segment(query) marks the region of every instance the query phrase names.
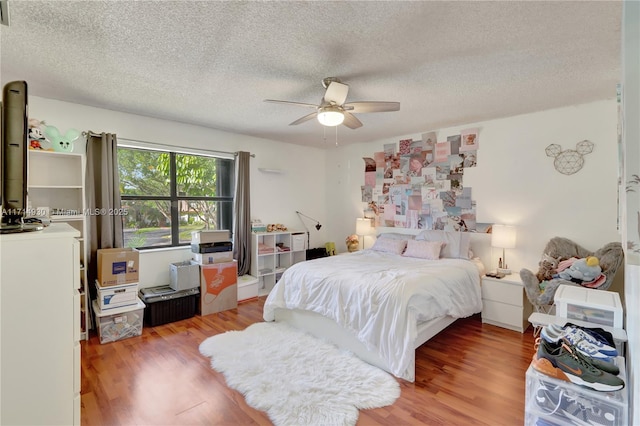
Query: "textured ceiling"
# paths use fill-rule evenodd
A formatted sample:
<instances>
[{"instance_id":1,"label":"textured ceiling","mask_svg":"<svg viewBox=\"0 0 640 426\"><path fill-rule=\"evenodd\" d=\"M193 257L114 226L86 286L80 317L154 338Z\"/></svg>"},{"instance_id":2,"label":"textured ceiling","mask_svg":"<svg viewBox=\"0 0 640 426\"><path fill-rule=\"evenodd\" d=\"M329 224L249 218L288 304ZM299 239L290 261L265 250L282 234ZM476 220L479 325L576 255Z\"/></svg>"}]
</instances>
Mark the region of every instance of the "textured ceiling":
<instances>
[{"instance_id":1,"label":"textured ceiling","mask_svg":"<svg viewBox=\"0 0 640 426\"><path fill-rule=\"evenodd\" d=\"M293 127L288 124L311 111L300 107L262 102L268 98L318 104L325 92L320 80L334 75L351 86L347 101L399 101L401 111L357 115L364 125L355 131L340 125L337 136L341 145L374 140L614 97L620 75L621 1L536 2L398 2L353 2L85 1L29 1L9 0L10 26L1 26L1 84L14 80L27 80L32 95L205 126L237 133L310 146L323 146L323 128L315 119ZM327 140L334 139L334 129L328 128Z\"/></svg>"}]
</instances>

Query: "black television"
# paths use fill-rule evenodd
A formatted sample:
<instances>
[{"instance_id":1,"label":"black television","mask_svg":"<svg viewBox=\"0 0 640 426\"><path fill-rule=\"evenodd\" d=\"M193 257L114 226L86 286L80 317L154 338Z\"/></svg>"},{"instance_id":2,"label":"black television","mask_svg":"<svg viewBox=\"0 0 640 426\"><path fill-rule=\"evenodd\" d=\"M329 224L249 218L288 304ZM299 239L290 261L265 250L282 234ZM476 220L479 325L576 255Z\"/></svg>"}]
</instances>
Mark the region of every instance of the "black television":
<instances>
[{"instance_id":1,"label":"black television","mask_svg":"<svg viewBox=\"0 0 640 426\"><path fill-rule=\"evenodd\" d=\"M0 233L22 232L43 229L37 224L25 224L23 220L27 209L28 113L28 104L27 83L23 81L14 81L6 84L3 88L1 109L0 150L0 198L2 209L2 216L0 222Z\"/></svg>"}]
</instances>

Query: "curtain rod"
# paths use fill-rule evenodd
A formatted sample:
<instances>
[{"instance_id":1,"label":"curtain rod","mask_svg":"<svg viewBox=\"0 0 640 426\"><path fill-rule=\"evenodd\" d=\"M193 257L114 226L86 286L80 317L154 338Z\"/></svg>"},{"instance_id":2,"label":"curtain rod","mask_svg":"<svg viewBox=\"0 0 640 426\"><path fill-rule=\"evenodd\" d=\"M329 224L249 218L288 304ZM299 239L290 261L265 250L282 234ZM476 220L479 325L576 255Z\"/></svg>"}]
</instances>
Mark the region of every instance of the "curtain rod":
<instances>
[{"instance_id":1,"label":"curtain rod","mask_svg":"<svg viewBox=\"0 0 640 426\"><path fill-rule=\"evenodd\" d=\"M173 149L177 149L182 148L172 145L164 144L160 143L141 140L117 137L118 140L148 144L153 145L160 146ZM217 150L213 150L200 148L181 147L187 149L191 149L209 152L213 153L228 154L238 156L239 152L230 152ZM100 137L101 135L100 133L90 132L82 132L83 136L87 136ZM255 158L255 154L250 154L250 157Z\"/></svg>"}]
</instances>

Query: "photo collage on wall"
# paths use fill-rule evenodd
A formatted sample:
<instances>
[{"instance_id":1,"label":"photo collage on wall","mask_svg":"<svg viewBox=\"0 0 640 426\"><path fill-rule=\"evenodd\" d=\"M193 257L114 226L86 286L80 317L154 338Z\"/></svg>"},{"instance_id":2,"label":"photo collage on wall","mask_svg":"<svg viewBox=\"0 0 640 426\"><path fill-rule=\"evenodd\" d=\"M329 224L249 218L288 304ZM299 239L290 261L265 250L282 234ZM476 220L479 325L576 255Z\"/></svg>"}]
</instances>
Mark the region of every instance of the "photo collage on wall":
<instances>
[{"instance_id":1,"label":"photo collage on wall","mask_svg":"<svg viewBox=\"0 0 640 426\"><path fill-rule=\"evenodd\" d=\"M423 133L421 140L405 139L398 143L384 144L383 151L374 153L373 158L365 157L365 183L362 187L362 202L366 204L365 216L374 220L374 226L463 231L476 231L476 211L470 188L463 185L464 168L476 167L479 140L478 129L467 129L456 135L447 137L444 142L437 142L436 132Z\"/></svg>"}]
</instances>

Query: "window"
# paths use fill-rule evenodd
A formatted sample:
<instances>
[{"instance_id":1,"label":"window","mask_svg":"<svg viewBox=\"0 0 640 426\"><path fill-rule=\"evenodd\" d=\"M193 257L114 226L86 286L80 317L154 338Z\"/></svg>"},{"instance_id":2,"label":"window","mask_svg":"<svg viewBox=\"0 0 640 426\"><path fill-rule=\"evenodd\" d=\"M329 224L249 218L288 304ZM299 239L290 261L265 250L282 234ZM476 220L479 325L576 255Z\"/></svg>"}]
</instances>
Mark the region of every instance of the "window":
<instances>
[{"instance_id":1,"label":"window","mask_svg":"<svg viewBox=\"0 0 640 426\"><path fill-rule=\"evenodd\" d=\"M128 212L123 218L124 247L146 248L184 245L190 243L192 231L206 229L231 229L233 221L232 217L234 186L234 159L150 150L138 148L118 147L118 161L122 207Z\"/></svg>"}]
</instances>

